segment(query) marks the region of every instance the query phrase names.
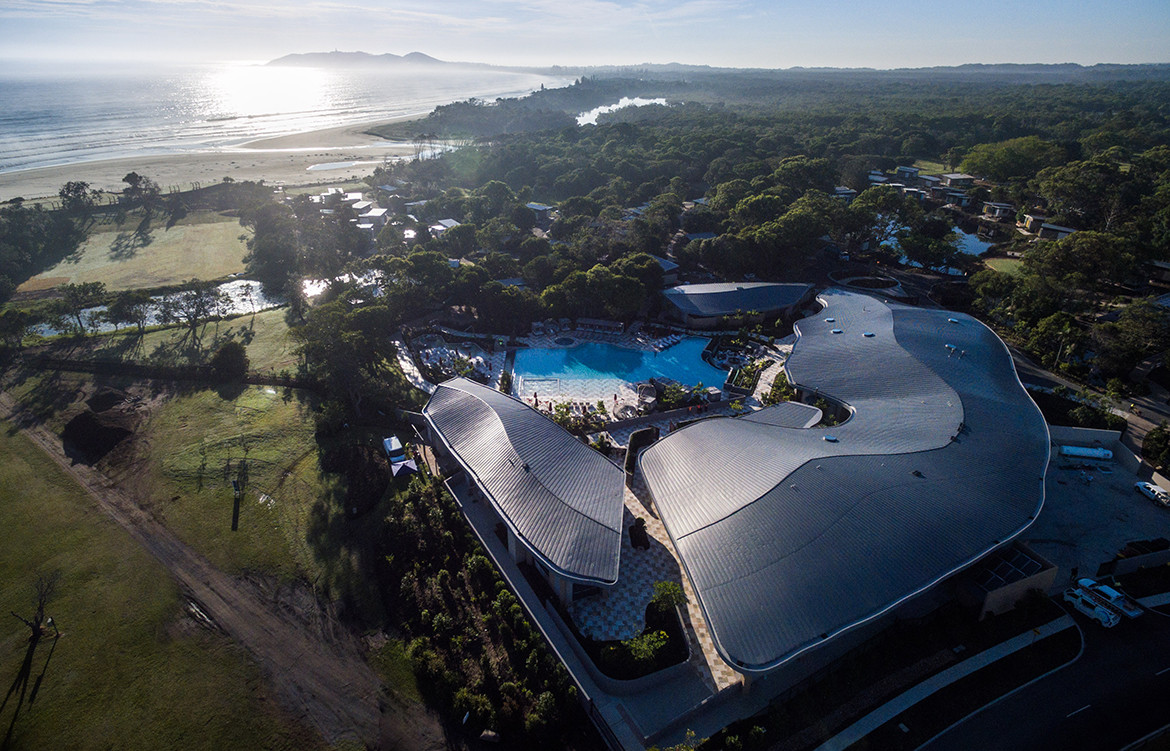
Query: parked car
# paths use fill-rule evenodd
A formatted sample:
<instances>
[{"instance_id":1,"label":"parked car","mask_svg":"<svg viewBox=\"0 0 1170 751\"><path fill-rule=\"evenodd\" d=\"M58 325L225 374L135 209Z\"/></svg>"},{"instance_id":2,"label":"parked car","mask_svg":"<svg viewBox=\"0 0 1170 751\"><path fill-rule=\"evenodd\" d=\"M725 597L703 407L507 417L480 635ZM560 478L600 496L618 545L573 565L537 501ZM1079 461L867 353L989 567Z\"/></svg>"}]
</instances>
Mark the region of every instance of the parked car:
<instances>
[{"instance_id":1,"label":"parked car","mask_svg":"<svg viewBox=\"0 0 1170 751\"><path fill-rule=\"evenodd\" d=\"M1080 578L1077 583L1080 588L1084 589L1097 599L1112 607L1126 617L1135 618L1143 614L1143 609L1135 601L1125 594L1111 586L1094 580L1090 578Z\"/></svg>"},{"instance_id":2,"label":"parked car","mask_svg":"<svg viewBox=\"0 0 1170 751\"><path fill-rule=\"evenodd\" d=\"M1115 610L1094 598L1089 592L1080 587L1069 588L1064 592L1063 599L1079 611L1090 618L1099 622L1103 627L1110 628L1116 626L1122 618Z\"/></svg>"},{"instance_id":3,"label":"parked car","mask_svg":"<svg viewBox=\"0 0 1170 751\"><path fill-rule=\"evenodd\" d=\"M1170 492L1152 483L1143 481L1135 482L1135 489L1142 494L1160 506L1170 506Z\"/></svg>"}]
</instances>

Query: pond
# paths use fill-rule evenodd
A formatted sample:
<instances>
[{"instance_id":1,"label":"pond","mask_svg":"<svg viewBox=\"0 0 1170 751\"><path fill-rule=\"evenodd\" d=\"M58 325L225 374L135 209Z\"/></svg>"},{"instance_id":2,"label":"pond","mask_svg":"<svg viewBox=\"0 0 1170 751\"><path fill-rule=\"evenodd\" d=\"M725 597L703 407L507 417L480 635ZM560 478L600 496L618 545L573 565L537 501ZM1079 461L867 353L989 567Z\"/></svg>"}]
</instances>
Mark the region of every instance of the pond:
<instances>
[{"instance_id":1,"label":"pond","mask_svg":"<svg viewBox=\"0 0 1170 751\"><path fill-rule=\"evenodd\" d=\"M666 98L656 98L650 99L638 97L623 97L615 104L603 106L581 113L577 117L578 126L589 125L596 125L599 116L631 106L666 105Z\"/></svg>"},{"instance_id":2,"label":"pond","mask_svg":"<svg viewBox=\"0 0 1170 751\"><path fill-rule=\"evenodd\" d=\"M218 285L216 289L223 296L224 304L216 313L224 317L249 314L278 307L286 303L282 297L266 294L261 283L252 280L238 279ZM83 309L81 316L89 332L111 332L115 330L115 326L104 319L106 305ZM31 332L44 337L56 336L73 329L67 326L57 327L46 323L33 327ZM169 296L152 297L156 304L148 315L146 326L154 326L161 324L159 303Z\"/></svg>"}]
</instances>

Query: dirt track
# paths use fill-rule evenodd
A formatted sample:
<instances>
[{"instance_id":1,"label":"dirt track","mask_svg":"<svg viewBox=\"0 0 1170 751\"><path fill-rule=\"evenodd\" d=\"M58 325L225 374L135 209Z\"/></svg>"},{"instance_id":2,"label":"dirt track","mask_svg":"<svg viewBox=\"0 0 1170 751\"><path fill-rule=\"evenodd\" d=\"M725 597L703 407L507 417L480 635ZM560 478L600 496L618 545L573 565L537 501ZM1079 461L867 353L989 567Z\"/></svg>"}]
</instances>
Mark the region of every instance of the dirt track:
<instances>
[{"instance_id":1,"label":"dirt track","mask_svg":"<svg viewBox=\"0 0 1170 751\"><path fill-rule=\"evenodd\" d=\"M97 470L67 458L60 437L42 425L23 419L16 401L8 394L0 391L0 413L10 416L23 433L88 491L100 507L169 570L184 592L212 622L247 650L259 664L274 693L286 711L315 727L330 745L344 739L358 740L368 747L391 749L447 749L443 730L435 718L418 704L383 706L379 679L362 657L356 643L346 636L329 639L284 614L275 599L264 597L257 588L220 571L144 511L139 503Z\"/></svg>"}]
</instances>

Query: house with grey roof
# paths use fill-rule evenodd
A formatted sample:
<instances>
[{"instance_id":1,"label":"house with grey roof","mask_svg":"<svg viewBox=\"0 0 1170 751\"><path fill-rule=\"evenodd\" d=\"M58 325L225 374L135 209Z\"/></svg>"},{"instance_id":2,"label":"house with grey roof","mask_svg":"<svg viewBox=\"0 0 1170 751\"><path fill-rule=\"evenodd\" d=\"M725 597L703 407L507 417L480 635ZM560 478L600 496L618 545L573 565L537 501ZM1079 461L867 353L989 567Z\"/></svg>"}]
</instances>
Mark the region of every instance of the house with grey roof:
<instances>
[{"instance_id":1,"label":"house with grey roof","mask_svg":"<svg viewBox=\"0 0 1170 751\"><path fill-rule=\"evenodd\" d=\"M814 661L831 654L902 608L911 606L942 581L1010 542L1030 525L1042 508L1050 442L1046 422L1018 379L1008 348L989 328L967 315L890 303L858 293L830 289L819 296L824 309L796 324L797 341L785 367L789 379L807 403L826 399L850 415L832 428L812 427L820 417L809 404L769 408L745 418L715 418L698 421L668 435L641 454L639 465L654 503L689 578L720 657L747 678L772 671L804 655Z\"/></svg>"},{"instance_id":2,"label":"house with grey roof","mask_svg":"<svg viewBox=\"0 0 1170 751\"><path fill-rule=\"evenodd\" d=\"M423 409L429 439L446 465L464 474L473 498L486 502L505 527L509 554L519 563L531 563L547 580L564 604L617 583L622 535L624 470L523 401L471 380L456 377L439 385Z\"/></svg>"},{"instance_id":3,"label":"house with grey roof","mask_svg":"<svg viewBox=\"0 0 1170 751\"><path fill-rule=\"evenodd\" d=\"M663 294L668 304L666 313L690 328L707 330L722 327L730 316L736 319L731 325L739 326L743 320L754 321L792 316L802 306L812 300L814 289L812 285L753 282L686 284L664 290Z\"/></svg>"}]
</instances>

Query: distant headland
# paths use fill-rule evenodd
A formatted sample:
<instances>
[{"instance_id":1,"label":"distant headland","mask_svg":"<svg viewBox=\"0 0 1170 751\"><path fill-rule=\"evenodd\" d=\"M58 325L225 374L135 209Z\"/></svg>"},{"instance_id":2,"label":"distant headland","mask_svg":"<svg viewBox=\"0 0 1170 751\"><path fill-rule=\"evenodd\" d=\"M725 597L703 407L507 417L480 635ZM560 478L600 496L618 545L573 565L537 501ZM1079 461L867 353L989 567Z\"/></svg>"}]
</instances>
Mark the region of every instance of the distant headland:
<instances>
[{"instance_id":1,"label":"distant headland","mask_svg":"<svg viewBox=\"0 0 1170 751\"><path fill-rule=\"evenodd\" d=\"M270 66L339 67L369 67L395 65L417 65L440 66L453 64L416 51L403 55L389 53L373 54L360 51L346 52L336 50L329 52L296 53L283 56L266 63Z\"/></svg>"}]
</instances>

